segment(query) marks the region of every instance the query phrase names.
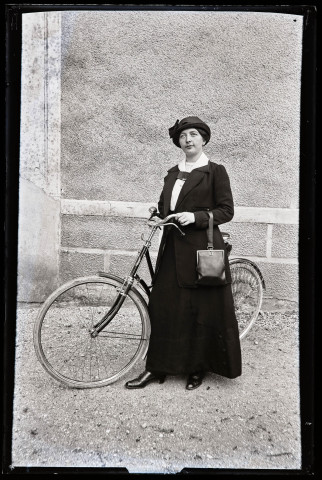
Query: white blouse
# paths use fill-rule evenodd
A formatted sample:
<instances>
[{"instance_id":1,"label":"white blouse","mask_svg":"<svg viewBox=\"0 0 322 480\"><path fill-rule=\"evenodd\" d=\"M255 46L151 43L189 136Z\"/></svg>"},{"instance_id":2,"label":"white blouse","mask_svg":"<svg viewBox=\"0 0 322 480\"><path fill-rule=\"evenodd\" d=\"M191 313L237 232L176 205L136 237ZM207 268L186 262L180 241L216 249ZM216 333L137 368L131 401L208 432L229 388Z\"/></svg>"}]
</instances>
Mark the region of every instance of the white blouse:
<instances>
[{"instance_id":1,"label":"white blouse","mask_svg":"<svg viewBox=\"0 0 322 480\"><path fill-rule=\"evenodd\" d=\"M188 163L185 159L181 161L178 165L179 170L186 172L191 172L193 169L208 165L209 159L203 152L196 162ZM173 188L172 193L170 204L170 210L174 212L179 195L185 181L178 178L175 183Z\"/></svg>"}]
</instances>

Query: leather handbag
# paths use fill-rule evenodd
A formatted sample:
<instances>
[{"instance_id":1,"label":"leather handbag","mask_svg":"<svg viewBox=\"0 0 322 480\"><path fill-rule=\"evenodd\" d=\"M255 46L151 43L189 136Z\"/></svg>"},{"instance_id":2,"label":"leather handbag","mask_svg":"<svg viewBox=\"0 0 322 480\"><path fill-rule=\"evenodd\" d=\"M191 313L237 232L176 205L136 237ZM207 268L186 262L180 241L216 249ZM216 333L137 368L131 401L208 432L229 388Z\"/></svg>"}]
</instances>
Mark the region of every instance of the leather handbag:
<instances>
[{"instance_id":1,"label":"leather handbag","mask_svg":"<svg viewBox=\"0 0 322 480\"><path fill-rule=\"evenodd\" d=\"M212 286L216 286L225 285L227 282L225 272L225 259L224 250L215 250L213 247L213 216L212 212L208 212L210 218L207 232L208 242L207 250L198 250L197 253L197 285Z\"/></svg>"}]
</instances>

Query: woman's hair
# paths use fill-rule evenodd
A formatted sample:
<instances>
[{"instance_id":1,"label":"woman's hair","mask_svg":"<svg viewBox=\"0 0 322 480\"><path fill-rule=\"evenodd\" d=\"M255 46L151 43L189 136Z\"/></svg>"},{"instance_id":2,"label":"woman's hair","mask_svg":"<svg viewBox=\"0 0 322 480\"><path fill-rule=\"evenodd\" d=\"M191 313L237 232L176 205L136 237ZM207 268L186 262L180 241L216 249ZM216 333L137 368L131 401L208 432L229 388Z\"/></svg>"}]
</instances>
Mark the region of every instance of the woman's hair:
<instances>
[{"instance_id":1,"label":"woman's hair","mask_svg":"<svg viewBox=\"0 0 322 480\"><path fill-rule=\"evenodd\" d=\"M204 130L200 128L196 128L195 126L196 129L203 138L207 145L207 143L208 143L210 139L210 135Z\"/></svg>"}]
</instances>

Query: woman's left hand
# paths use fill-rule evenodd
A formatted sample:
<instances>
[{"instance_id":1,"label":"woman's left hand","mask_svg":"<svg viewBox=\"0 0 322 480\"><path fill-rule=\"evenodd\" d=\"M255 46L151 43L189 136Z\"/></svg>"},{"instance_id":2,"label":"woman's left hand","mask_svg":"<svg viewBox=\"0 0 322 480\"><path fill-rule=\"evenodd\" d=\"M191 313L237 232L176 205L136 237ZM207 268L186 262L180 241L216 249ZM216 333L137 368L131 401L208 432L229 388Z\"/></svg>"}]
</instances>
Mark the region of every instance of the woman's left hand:
<instances>
[{"instance_id":1,"label":"woman's left hand","mask_svg":"<svg viewBox=\"0 0 322 480\"><path fill-rule=\"evenodd\" d=\"M194 213L190 212L182 212L177 214L176 219L182 226L185 226L195 222L195 217Z\"/></svg>"}]
</instances>

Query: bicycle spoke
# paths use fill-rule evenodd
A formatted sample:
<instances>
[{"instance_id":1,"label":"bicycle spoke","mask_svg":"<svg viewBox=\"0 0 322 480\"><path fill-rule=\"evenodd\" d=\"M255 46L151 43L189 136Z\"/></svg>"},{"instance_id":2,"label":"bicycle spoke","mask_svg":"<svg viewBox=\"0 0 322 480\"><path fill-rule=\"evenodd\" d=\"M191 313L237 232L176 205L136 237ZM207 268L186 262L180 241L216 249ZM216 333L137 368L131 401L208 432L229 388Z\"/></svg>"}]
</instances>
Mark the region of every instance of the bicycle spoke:
<instances>
[{"instance_id":1,"label":"bicycle spoke","mask_svg":"<svg viewBox=\"0 0 322 480\"><path fill-rule=\"evenodd\" d=\"M84 302L84 298L82 296L81 299L84 303L84 308L85 306L90 309L90 313L92 316L92 311L90 306L89 303L89 299L87 304L85 300ZM86 284L86 288L88 296L89 296L88 287ZM91 324L93 327L93 318Z\"/></svg>"},{"instance_id":2,"label":"bicycle spoke","mask_svg":"<svg viewBox=\"0 0 322 480\"><path fill-rule=\"evenodd\" d=\"M100 358L102 359L102 363L105 371L105 374L108 374L108 370L106 366L106 361L104 353L102 347L100 343L100 337L97 337L98 341L97 340L97 345L100 352Z\"/></svg>"},{"instance_id":3,"label":"bicycle spoke","mask_svg":"<svg viewBox=\"0 0 322 480\"><path fill-rule=\"evenodd\" d=\"M62 367L67 367L70 362L72 358L75 358L75 356L79 356L79 352L82 351L82 346L86 344L88 340L89 339L86 339L82 341L80 339L76 339L76 343L74 347L69 346L69 356L67 357L63 357L60 355L57 360L55 359L58 364L62 364ZM50 357L49 359L49 360L51 364Z\"/></svg>"},{"instance_id":4,"label":"bicycle spoke","mask_svg":"<svg viewBox=\"0 0 322 480\"><path fill-rule=\"evenodd\" d=\"M136 340L142 337L141 336L140 334L135 334L118 332L114 332L108 331L110 332L102 333L99 336L99 337L104 338L124 338L130 340Z\"/></svg>"},{"instance_id":5,"label":"bicycle spoke","mask_svg":"<svg viewBox=\"0 0 322 480\"><path fill-rule=\"evenodd\" d=\"M262 297L262 282L257 272L248 262L241 260L235 262L233 261L231 265L232 285L232 291L236 315L240 333L240 338L246 335L249 330L256 319L261 305Z\"/></svg>"},{"instance_id":6,"label":"bicycle spoke","mask_svg":"<svg viewBox=\"0 0 322 480\"><path fill-rule=\"evenodd\" d=\"M92 327L94 325L93 312L92 308L90 308L90 311L92 319L91 323ZM89 284L86 284L86 288L88 296L89 298L88 285Z\"/></svg>"}]
</instances>

